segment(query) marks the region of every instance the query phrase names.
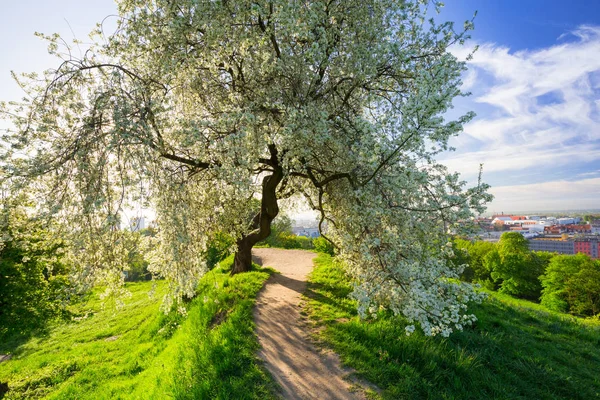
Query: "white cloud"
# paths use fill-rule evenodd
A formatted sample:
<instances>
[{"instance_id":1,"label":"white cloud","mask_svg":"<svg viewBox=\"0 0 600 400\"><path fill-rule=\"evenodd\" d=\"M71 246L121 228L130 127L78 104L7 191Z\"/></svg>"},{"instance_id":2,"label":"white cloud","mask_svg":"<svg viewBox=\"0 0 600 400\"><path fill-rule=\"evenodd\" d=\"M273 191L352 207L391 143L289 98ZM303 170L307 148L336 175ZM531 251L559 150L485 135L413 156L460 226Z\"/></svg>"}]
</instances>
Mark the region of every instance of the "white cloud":
<instances>
[{"instance_id":1,"label":"white cloud","mask_svg":"<svg viewBox=\"0 0 600 400\"><path fill-rule=\"evenodd\" d=\"M477 73L476 69L472 68L467 71L467 72L464 78L463 77L462 90L467 91L474 87L474 86L477 82Z\"/></svg>"},{"instance_id":2,"label":"white cloud","mask_svg":"<svg viewBox=\"0 0 600 400\"><path fill-rule=\"evenodd\" d=\"M484 181L488 172L499 183L516 182L527 174L527 168L537 176L528 180L556 184L556 172L563 167L577 165L578 176L588 171L597 171L600 164L600 26L582 26L558 40L556 45L546 48L513 52L507 47L489 43L480 44L464 79L463 90L473 90L473 96L467 100L467 104L460 104L461 109L474 109L479 116L464 128L466 132L451 142L459 151L446 155L442 161L451 169L460 171L471 181L476 174L480 163L484 163ZM529 197L520 197L519 190L529 190L519 184L514 190L496 189L497 201L507 205L528 202ZM560 199L549 196L535 197L536 208L547 208L562 204ZM460 58L466 56L469 49L455 49L454 54ZM494 186L495 181L486 180Z\"/></svg>"},{"instance_id":3,"label":"white cloud","mask_svg":"<svg viewBox=\"0 0 600 400\"><path fill-rule=\"evenodd\" d=\"M598 200L600 196L600 177L575 181L558 180L535 184L507 186L500 186L492 188L491 192L495 197L494 201L488 206L488 211L492 212L511 211L540 211L556 209L596 209L600 207Z\"/></svg>"}]
</instances>

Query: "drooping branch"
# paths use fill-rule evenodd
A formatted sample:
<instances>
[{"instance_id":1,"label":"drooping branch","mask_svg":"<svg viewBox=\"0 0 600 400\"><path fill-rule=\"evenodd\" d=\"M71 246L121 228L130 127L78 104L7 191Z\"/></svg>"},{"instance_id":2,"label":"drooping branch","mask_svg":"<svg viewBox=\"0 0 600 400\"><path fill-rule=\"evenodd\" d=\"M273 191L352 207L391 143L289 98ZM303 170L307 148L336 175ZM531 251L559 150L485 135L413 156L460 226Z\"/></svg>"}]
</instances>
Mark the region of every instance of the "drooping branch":
<instances>
[{"instance_id":1,"label":"drooping branch","mask_svg":"<svg viewBox=\"0 0 600 400\"><path fill-rule=\"evenodd\" d=\"M189 158L182 157L174 154L165 153L161 153L160 156L164 158L184 164L192 167L195 169L207 169L212 165L209 163L200 161Z\"/></svg>"}]
</instances>

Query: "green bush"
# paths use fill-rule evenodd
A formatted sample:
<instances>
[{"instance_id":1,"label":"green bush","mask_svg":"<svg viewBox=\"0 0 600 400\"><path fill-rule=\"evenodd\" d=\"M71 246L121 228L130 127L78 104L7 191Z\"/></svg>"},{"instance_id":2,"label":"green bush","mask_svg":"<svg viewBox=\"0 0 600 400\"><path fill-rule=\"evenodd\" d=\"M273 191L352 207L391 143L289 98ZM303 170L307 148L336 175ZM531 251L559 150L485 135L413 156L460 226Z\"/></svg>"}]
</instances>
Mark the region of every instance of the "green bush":
<instances>
[{"instance_id":1,"label":"green bush","mask_svg":"<svg viewBox=\"0 0 600 400\"><path fill-rule=\"evenodd\" d=\"M329 241L322 237L318 237L314 239L313 238L313 243L314 249L318 252L325 253L333 256L334 254L334 247Z\"/></svg>"},{"instance_id":2,"label":"green bush","mask_svg":"<svg viewBox=\"0 0 600 400\"><path fill-rule=\"evenodd\" d=\"M2 238L0 245L0 339L8 334L14 333L25 334L43 326L49 319L66 314L66 307L69 299L66 289L71 285L68 278L69 268L62 258L64 243L54 237L44 230L39 222L29 219L24 211L18 208L6 207L1 211L0 222L0 231Z\"/></svg>"},{"instance_id":3,"label":"green bush","mask_svg":"<svg viewBox=\"0 0 600 400\"><path fill-rule=\"evenodd\" d=\"M287 249L313 249L312 239L305 237L301 236L297 236L291 233L283 232L273 237L271 236L264 242L271 247L277 247Z\"/></svg>"},{"instance_id":4,"label":"green bush","mask_svg":"<svg viewBox=\"0 0 600 400\"><path fill-rule=\"evenodd\" d=\"M600 262L593 260L585 254L561 255L552 258L545 272L540 278L543 288L541 298L541 303L548 308L556 311L567 312L574 314L592 316L600 313Z\"/></svg>"},{"instance_id":5,"label":"green bush","mask_svg":"<svg viewBox=\"0 0 600 400\"><path fill-rule=\"evenodd\" d=\"M143 256L139 251L131 251L128 262L128 266L129 268L125 280L129 282L134 282L151 280L152 274L148 270L149 263Z\"/></svg>"},{"instance_id":6,"label":"green bush","mask_svg":"<svg viewBox=\"0 0 600 400\"><path fill-rule=\"evenodd\" d=\"M457 264L468 264L461 275L461 279L468 282L474 282L479 283L485 286L490 286L492 280L491 276L491 272L484 263L485 256L496 248L495 244L490 242L480 241L471 241L459 239L453 241L454 252L457 258L453 261Z\"/></svg>"},{"instance_id":7,"label":"green bush","mask_svg":"<svg viewBox=\"0 0 600 400\"><path fill-rule=\"evenodd\" d=\"M538 277L544 273L545 265L544 260L529 250L527 241L520 233L514 232L508 232L503 234L495 249L486 254L484 261L484 265L490 272L491 277L495 285L500 292L514 296L533 300L537 300L540 296L542 288Z\"/></svg>"},{"instance_id":8,"label":"green bush","mask_svg":"<svg viewBox=\"0 0 600 400\"><path fill-rule=\"evenodd\" d=\"M146 229L134 232L126 231L122 231L122 238L126 243L127 248L130 249L127 260L125 281L131 282L146 281L152 279L152 275L150 271L148 271L149 262L145 256L145 252L149 245L143 241L150 240L155 236L150 229Z\"/></svg>"},{"instance_id":9,"label":"green bush","mask_svg":"<svg viewBox=\"0 0 600 400\"><path fill-rule=\"evenodd\" d=\"M235 242L232 236L225 233L218 233L209 243L206 255L206 260L208 268L210 269L214 268L217 264L231 254L231 250Z\"/></svg>"}]
</instances>

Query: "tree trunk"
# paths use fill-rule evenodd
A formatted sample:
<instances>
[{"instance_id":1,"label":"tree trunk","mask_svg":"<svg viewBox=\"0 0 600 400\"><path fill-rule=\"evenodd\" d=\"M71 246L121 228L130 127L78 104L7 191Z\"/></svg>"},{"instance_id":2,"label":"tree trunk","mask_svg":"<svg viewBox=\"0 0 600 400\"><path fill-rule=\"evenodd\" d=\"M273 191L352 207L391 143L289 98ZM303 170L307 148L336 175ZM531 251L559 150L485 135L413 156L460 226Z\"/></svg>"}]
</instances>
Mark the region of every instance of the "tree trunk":
<instances>
[{"instance_id":1,"label":"tree trunk","mask_svg":"<svg viewBox=\"0 0 600 400\"><path fill-rule=\"evenodd\" d=\"M234 263L231 272L231 276L238 273L250 271L252 264L252 256L251 252L254 245L247 240L248 237L244 237L237 241L237 251L234 257Z\"/></svg>"},{"instance_id":2,"label":"tree trunk","mask_svg":"<svg viewBox=\"0 0 600 400\"><path fill-rule=\"evenodd\" d=\"M254 245L260 241L265 239L271 234L271 223L277 215L279 211L277 200L277 188L284 176L283 169L279 164L277 157L277 150L274 145L270 145L269 150L272 157L268 160L270 166L273 170L273 174L264 177L262 184L262 189L261 208L258 214L254 217L252 231L237 241L237 251L234 257L234 264L230 274L232 275L243 272L247 272L251 270L252 262L251 250Z\"/></svg>"}]
</instances>

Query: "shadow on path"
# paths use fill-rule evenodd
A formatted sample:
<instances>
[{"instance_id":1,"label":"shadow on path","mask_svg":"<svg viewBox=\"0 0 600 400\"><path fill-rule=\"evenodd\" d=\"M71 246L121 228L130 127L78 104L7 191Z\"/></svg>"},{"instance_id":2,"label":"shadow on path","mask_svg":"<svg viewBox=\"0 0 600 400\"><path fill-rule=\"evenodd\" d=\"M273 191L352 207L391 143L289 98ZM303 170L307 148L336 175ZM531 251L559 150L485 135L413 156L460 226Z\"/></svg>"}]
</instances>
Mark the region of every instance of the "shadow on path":
<instances>
[{"instance_id":1,"label":"shadow on path","mask_svg":"<svg viewBox=\"0 0 600 400\"><path fill-rule=\"evenodd\" d=\"M280 394L286 399L363 399L363 394L350 391L351 383L345 380L353 371L341 367L338 356L331 352L319 352L311 342L305 331L305 326L300 313L301 294L306 292L307 275L312 270L314 253L298 250L254 249L254 261L273 268L281 273L272 275L259 295L254 312L256 331L261 347L259 357L265 361L265 366L280 387ZM307 296L320 296L312 291Z\"/></svg>"}]
</instances>

